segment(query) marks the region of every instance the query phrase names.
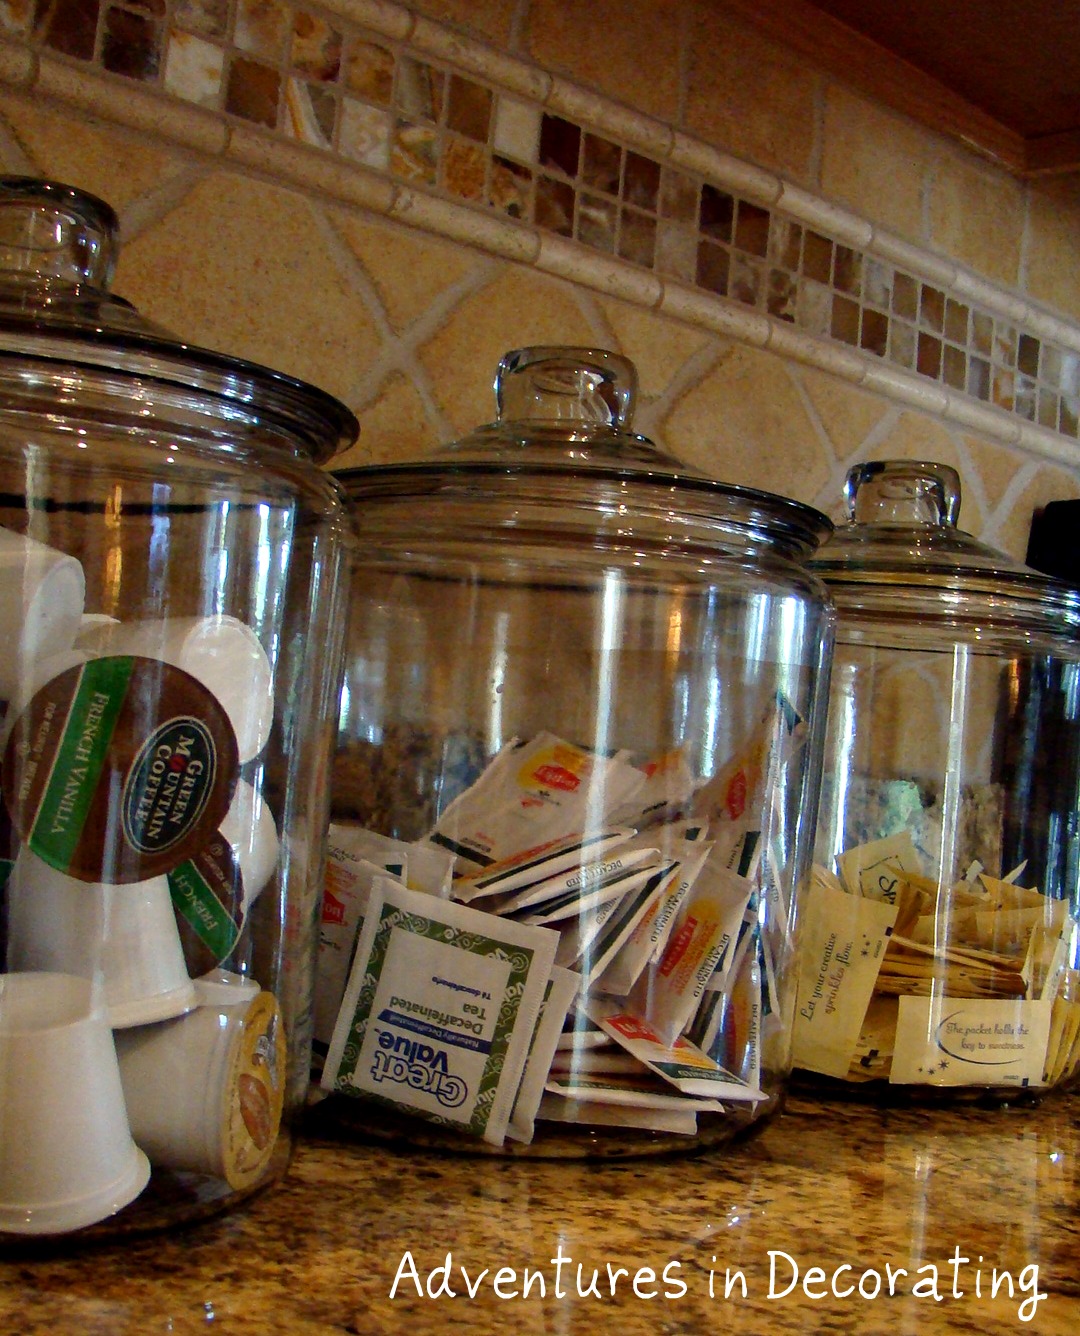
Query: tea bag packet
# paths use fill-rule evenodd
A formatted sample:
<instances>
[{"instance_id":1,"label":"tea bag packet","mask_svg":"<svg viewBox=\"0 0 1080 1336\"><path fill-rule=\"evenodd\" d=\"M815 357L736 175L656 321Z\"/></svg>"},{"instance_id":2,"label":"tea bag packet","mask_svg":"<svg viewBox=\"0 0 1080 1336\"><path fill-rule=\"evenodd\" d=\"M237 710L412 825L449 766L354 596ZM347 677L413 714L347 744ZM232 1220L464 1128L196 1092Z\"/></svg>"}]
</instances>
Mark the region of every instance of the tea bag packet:
<instances>
[{"instance_id":1,"label":"tea bag packet","mask_svg":"<svg viewBox=\"0 0 1080 1336\"><path fill-rule=\"evenodd\" d=\"M407 868L405 856L388 851L381 865L370 861L355 850L359 847L375 852L375 847L363 838L356 838L352 828L330 825L327 845L326 870L313 993L313 1061L316 1068L321 1065L329 1046L345 991L354 950L363 922L372 885L377 878L388 876L404 884Z\"/></svg>"},{"instance_id":2,"label":"tea bag packet","mask_svg":"<svg viewBox=\"0 0 1080 1336\"><path fill-rule=\"evenodd\" d=\"M430 847L419 841L405 842L359 826L336 824L330 827L330 838L337 848L359 856L371 863L382 865L390 870L402 863L405 871L392 873L413 889L444 897L450 895L453 875L453 856L447 851Z\"/></svg>"},{"instance_id":3,"label":"tea bag packet","mask_svg":"<svg viewBox=\"0 0 1080 1336\"><path fill-rule=\"evenodd\" d=\"M643 1018L657 1031L665 1043L673 1043L693 1014L711 977L734 946L753 887L752 882L725 867L711 854L703 865L680 908L660 961L643 972L628 1002L628 1009Z\"/></svg>"},{"instance_id":4,"label":"tea bag packet","mask_svg":"<svg viewBox=\"0 0 1080 1336\"><path fill-rule=\"evenodd\" d=\"M554 961L558 938L549 929L520 924L450 901L412 891L382 876L375 880L321 1081L322 1088L350 1095L367 1095L398 1106L419 1117L456 1127L497 1145L504 1141Z\"/></svg>"},{"instance_id":5,"label":"tea bag packet","mask_svg":"<svg viewBox=\"0 0 1080 1336\"><path fill-rule=\"evenodd\" d=\"M493 863L552 840L587 830L591 821L608 823L608 813L621 807L644 782L645 776L628 762L626 752L604 757L543 731L530 741L503 749L471 788L459 796L444 812L426 841L451 850L458 858L460 873L483 869Z\"/></svg>"},{"instance_id":6,"label":"tea bag packet","mask_svg":"<svg viewBox=\"0 0 1080 1336\"><path fill-rule=\"evenodd\" d=\"M536 1023L524 1070L507 1127L507 1137L528 1145L533 1139L535 1122L546 1080L555 1056L557 1043L569 1010L580 986L580 978L575 972L555 966L546 985L544 997Z\"/></svg>"},{"instance_id":7,"label":"tea bag packet","mask_svg":"<svg viewBox=\"0 0 1080 1336\"><path fill-rule=\"evenodd\" d=\"M701 870L712 848L710 843L684 842L681 858L659 888L658 892L597 979L597 987L600 992L626 997L649 963L661 957L679 908Z\"/></svg>"},{"instance_id":8,"label":"tea bag packet","mask_svg":"<svg viewBox=\"0 0 1080 1336\"><path fill-rule=\"evenodd\" d=\"M760 1090L752 1089L733 1074L725 1070L682 1034L670 1044L647 1022L629 1012L621 1011L617 1002L594 998L585 1003L589 1014L612 1039L637 1059L654 1074L686 1096L711 1100L731 1099L757 1101L763 1097Z\"/></svg>"},{"instance_id":9,"label":"tea bag packet","mask_svg":"<svg viewBox=\"0 0 1080 1336\"><path fill-rule=\"evenodd\" d=\"M831 888L826 879L810 879L803 906L798 957L798 987L792 1039L793 1060L804 1069L843 1079L850 1067L869 1002L877 984L897 914L897 906L882 900Z\"/></svg>"},{"instance_id":10,"label":"tea bag packet","mask_svg":"<svg viewBox=\"0 0 1080 1336\"><path fill-rule=\"evenodd\" d=\"M585 987L591 986L600 979L639 925L663 897L666 888L677 874L679 863L670 862L651 867L648 879L622 896L575 962Z\"/></svg>"},{"instance_id":11,"label":"tea bag packet","mask_svg":"<svg viewBox=\"0 0 1080 1336\"><path fill-rule=\"evenodd\" d=\"M799 713L783 693L778 691L770 700L747 742L718 772L696 791L690 805L691 814L707 819L728 820L750 819L763 809L766 794L778 789L770 776L786 763L806 738L806 726Z\"/></svg>"},{"instance_id":12,"label":"tea bag packet","mask_svg":"<svg viewBox=\"0 0 1080 1336\"><path fill-rule=\"evenodd\" d=\"M583 983L594 978L613 957L619 946L647 910L670 866L653 862L620 874L620 894L616 897L581 904L568 916L553 920L543 919L559 933L560 943L555 959L561 966L576 968L583 976Z\"/></svg>"},{"instance_id":13,"label":"tea bag packet","mask_svg":"<svg viewBox=\"0 0 1080 1336\"><path fill-rule=\"evenodd\" d=\"M501 901L513 892L539 884L544 884L583 865L602 861L610 850L628 841L635 833L632 827L616 826L587 835L579 833L551 840L542 845L521 851L509 857L490 864L481 871L459 876L453 881L452 892L455 898L466 904L485 897L496 897Z\"/></svg>"},{"instance_id":14,"label":"tea bag packet","mask_svg":"<svg viewBox=\"0 0 1080 1336\"><path fill-rule=\"evenodd\" d=\"M637 1108L595 1100L583 1101L552 1093L544 1093L537 1116L542 1121L612 1127L630 1127L676 1135L694 1136L697 1130L697 1112L683 1101L670 1108Z\"/></svg>"},{"instance_id":15,"label":"tea bag packet","mask_svg":"<svg viewBox=\"0 0 1080 1336\"><path fill-rule=\"evenodd\" d=\"M682 748L675 748L656 757L640 767L644 781L626 804L610 814L615 822L640 828L673 819L686 808L694 791L694 778Z\"/></svg>"},{"instance_id":16,"label":"tea bag packet","mask_svg":"<svg viewBox=\"0 0 1080 1336\"><path fill-rule=\"evenodd\" d=\"M502 914L511 914L526 922L545 922L554 921L618 898L631 888L630 883L636 882L639 869L655 867L659 860L659 850L625 842L606 852L596 861L582 862L542 882L532 884L481 906Z\"/></svg>"},{"instance_id":17,"label":"tea bag packet","mask_svg":"<svg viewBox=\"0 0 1080 1336\"><path fill-rule=\"evenodd\" d=\"M675 1110L698 1112L723 1112L722 1106L716 1099L679 1094L639 1063L637 1075L624 1074L588 1075L577 1073L553 1073L546 1084L546 1093L555 1095L587 1105L601 1103L642 1110L650 1109ZM583 1121L589 1120L586 1112Z\"/></svg>"},{"instance_id":18,"label":"tea bag packet","mask_svg":"<svg viewBox=\"0 0 1080 1336\"><path fill-rule=\"evenodd\" d=\"M722 1068L751 1089L756 1090L760 1087L762 1002L761 966L755 951L745 951L724 990L708 988L687 1032L687 1038Z\"/></svg>"}]
</instances>

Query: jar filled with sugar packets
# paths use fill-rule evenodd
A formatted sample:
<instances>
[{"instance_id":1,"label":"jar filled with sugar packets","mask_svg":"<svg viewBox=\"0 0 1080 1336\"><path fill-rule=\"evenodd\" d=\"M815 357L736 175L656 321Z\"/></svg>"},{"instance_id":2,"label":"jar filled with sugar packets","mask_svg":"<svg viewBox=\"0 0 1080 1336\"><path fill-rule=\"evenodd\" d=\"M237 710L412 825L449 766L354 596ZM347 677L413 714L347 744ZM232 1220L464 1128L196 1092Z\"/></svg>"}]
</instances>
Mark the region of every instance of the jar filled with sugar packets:
<instances>
[{"instance_id":1,"label":"jar filled with sugar packets","mask_svg":"<svg viewBox=\"0 0 1080 1336\"><path fill-rule=\"evenodd\" d=\"M309 1080L316 918L322 895L329 770L341 674L349 525L337 488L317 465L356 437L354 416L327 393L264 368L185 344L146 322L108 288L117 254L117 219L108 204L68 187L30 178L0 178L0 1235L8 1248L49 1238L125 1237L225 1210L283 1173Z\"/></svg>"},{"instance_id":2,"label":"jar filled with sugar packets","mask_svg":"<svg viewBox=\"0 0 1080 1336\"><path fill-rule=\"evenodd\" d=\"M637 372L624 358L596 349L537 347L506 354L496 373L497 422L420 460L340 473L360 539L332 794L327 883L316 981L314 1127L479 1153L567 1156L643 1154L715 1144L762 1125L779 1106L790 1068L795 887L809 866L832 614L822 586L803 564L832 526L814 509L774 495L716 482L630 432Z\"/></svg>"},{"instance_id":3,"label":"jar filled with sugar packets","mask_svg":"<svg viewBox=\"0 0 1080 1336\"><path fill-rule=\"evenodd\" d=\"M837 630L815 859L802 899L794 1051L796 1068L824 1086L887 1101L975 1099L992 1104L1027 1099L1076 1080L1080 1057L1080 593L1010 559L957 529L961 484L953 468L905 460L869 462L852 468L845 487L850 518L812 560L837 603Z\"/></svg>"}]
</instances>

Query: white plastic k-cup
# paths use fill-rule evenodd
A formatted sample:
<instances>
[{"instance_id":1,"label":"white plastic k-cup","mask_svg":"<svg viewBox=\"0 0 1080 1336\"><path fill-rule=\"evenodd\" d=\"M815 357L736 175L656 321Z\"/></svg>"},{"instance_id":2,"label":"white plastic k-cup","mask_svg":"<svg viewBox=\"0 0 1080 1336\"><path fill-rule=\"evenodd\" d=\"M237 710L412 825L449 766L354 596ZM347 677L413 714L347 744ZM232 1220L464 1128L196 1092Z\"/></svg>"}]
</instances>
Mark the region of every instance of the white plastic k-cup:
<instances>
[{"instance_id":1,"label":"white plastic k-cup","mask_svg":"<svg viewBox=\"0 0 1080 1336\"><path fill-rule=\"evenodd\" d=\"M165 661L193 675L215 696L230 719L237 739L240 764L252 759L264 749L271 733L274 712L273 675L269 659L253 629L233 616L217 615L198 618L180 618L152 621L86 624L79 636L78 646L92 655L136 655Z\"/></svg>"},{"instance_id":2,"label":"white plastic k-cup","mask_svg":"<svg viewBox=\"0 0 1080 1336\"><path fill-rule=\"evenodd\" d=\"M8 967L17 970L45 970L101 979L110 1024L116 1029L180 1015L196 1006L195 987L188 974L167 880L164 876L125 885L86 883L53 869L24 846L18 854L8 880Z\"/></svg>"},{"instance_id":3,"label":"white plastic k-cup","mask_svg":"<svg viewBox=\"0 0 1080 1336\"><path fill-rule=\"evenodd\" d=\"M79 560L13 530L0 527L0 699L7 700L25 694L24 681L37 661L71 648L79 629L85 601L85 574Z\"/></svg>"},{"instance_id":4,"label":"white plastic k-cup","mask_svg":"<svg viewBox=\"0 0 1080 1336\"><path fill-rule=\"evenodd\" d=\"M274 1087L284 1077L276 1065L281 1054L275 1035L280 1014L273 998L251 981L219 970L195 982L200 1002L194 1011L173 1020L120 1031L115 1036L120 1072L133 1135L155 1167L223 1177L237 1188L256 1175L272 1153L282 1106ZM255 1128L258 1145L248 1130L246 1102L252 1092L261 1097L260 1126Z\"/></svg>"},{"instance_id":5,"label":"white plastic k-cup","mask_svg":"<svg viewBox=\"0 0 1080 1336\"><path fill-rule=\"evenodd\" d=\"M90 980L63 974L30 972L0 975L0 1232L40 1235L69 1232L108 1218L138 1196L148 1181L151 1166L131 1136L113 1040L105 1011Z\"/></svg>"},{"instance_id":6,"label":"white plastic k-cup","mask_svg":"<svg viewBox=\"0 0 1080 1336\"><path fill-rule=\"evenodd\" d=\"M264 888L277 868L280 844L273 815L264 799L249 782L240 780L229 809L219 827L221 835L231 844L241 872L243 887L243 909L245 913L252 902Z\"/></svg>"}]
</instances>

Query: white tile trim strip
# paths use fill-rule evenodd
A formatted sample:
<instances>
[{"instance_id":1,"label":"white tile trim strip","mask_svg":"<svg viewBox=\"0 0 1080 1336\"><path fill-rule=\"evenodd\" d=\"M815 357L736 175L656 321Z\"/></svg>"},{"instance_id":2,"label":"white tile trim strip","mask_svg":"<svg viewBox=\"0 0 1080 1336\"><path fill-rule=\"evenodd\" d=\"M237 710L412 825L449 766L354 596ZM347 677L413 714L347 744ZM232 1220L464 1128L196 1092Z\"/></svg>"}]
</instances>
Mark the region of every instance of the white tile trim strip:
<instances>
[{"instance_id":1,"label":"white tile trim strip","mask_svg":"<svg viewBox=\"0 0 1080 1336\"><path fill-rule=\"evenodd\" d=\"M0 83L191 151L403 223L691 324L771 351L1054 462L1077 466L1080 454L1076 439L828 336L808 332L752 306L682 282L483 207L449 198L435 188L399 183L386 173L171 95L154 86L116 76L8 37L0 37ZM908 275L1069 352L1080 352L1080 324L1068 321L773 174L626 107L466 37L388 0L327 0L327 12L475 76L544 110L606 135L651 158L698 176L712 187L774 210L856 252L899 266Z\"/></svg>"}]
</instances>

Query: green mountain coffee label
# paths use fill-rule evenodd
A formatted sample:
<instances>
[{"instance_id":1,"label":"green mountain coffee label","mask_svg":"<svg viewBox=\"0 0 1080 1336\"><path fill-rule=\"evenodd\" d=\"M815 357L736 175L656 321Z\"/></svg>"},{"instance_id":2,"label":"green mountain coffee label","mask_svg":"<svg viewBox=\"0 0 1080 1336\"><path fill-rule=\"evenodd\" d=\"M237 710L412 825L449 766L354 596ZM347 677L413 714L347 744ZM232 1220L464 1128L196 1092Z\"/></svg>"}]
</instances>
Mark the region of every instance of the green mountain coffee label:
<instances>
[{"instance_id":1,"label":"green mountain coffee label","mask_svg":"<svg viewBox=\"0 0 1080 1336\"><path fill-rule=\"evenodd\" d=\"M157 660L135 656L106 656L66 670L37 691L15 722L4 753L0 787L15 828L34 853L52 867L88 882L129 883L165 873L203 847L216 831L230 803L238 772L237 744L229 718L214 696L190 674Z\"/></svg>"},{"instance_id":2,"label":"green mountain coffee label","mask_svg":"<svg viewBox=\"0 0 1080 1336\"><path fill-rule=\"evenodd\" d=\"M235 949L243 927L243 882L241 870L228 840L217 832L206 847L168 873L168 881L188 970L193 978L206 973L228 960Z\"/></svg>"}]
</instances>

